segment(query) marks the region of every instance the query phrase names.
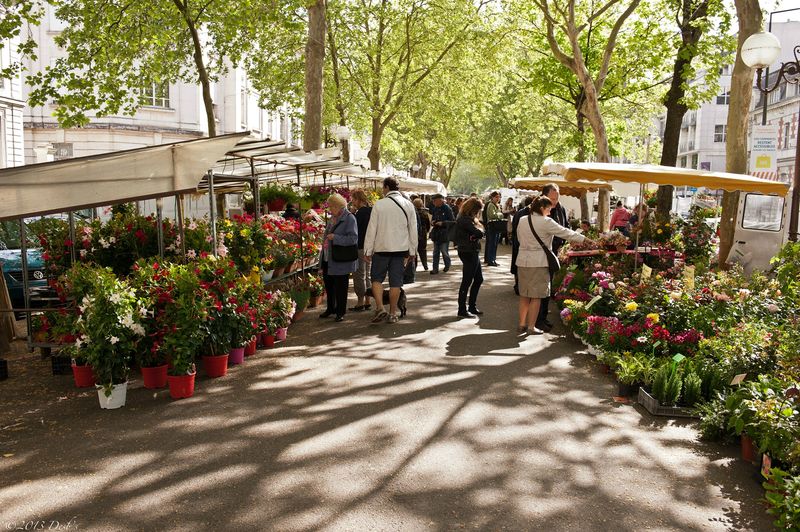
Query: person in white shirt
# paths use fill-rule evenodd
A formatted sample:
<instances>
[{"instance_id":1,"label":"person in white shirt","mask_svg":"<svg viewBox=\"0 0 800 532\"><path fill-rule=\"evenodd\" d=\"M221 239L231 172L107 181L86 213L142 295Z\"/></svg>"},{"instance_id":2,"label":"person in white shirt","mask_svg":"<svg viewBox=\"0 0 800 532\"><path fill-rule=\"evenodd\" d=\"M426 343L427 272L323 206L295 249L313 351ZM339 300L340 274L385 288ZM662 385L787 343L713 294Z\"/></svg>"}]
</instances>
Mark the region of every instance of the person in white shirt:
<instances>
[{"instance_id":1,"label":"person in white shirt","mask_svg":"<svg viewBox=\"0 0 800 532\"><path fill-rule=\"evenodd\" d=\"M403 282L405 267L416 255L418 243L416 210L411 202L406 199L400 194L398 181L390 177L383 180L383 197L373 207L364 242L364 259L371 263L370 275L373 295L376 305L375 313L372 319L373 324L385 320L390 323L398 322L397 307ZM383 283L388 273L389 280L389 313L383 305Z\"/></svg>"}]
</instances>

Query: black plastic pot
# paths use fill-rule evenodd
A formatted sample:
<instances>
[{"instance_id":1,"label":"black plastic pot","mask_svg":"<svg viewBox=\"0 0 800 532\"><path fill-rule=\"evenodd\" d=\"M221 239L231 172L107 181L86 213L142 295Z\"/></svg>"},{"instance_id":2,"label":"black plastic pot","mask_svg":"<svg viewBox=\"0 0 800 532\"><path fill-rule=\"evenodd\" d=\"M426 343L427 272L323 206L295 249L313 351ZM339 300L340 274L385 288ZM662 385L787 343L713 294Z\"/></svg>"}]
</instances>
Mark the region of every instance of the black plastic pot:
<instances>
[{"instance_id":1,"label":"black plastic pot","mask_svg":"<svg viewBox=\"0 0 800 532\"><path fill-rule=\"evenodd\" d=\"M52 375L72 375L71 360L70 356L60 355L53 355L51 357Z\"/></svg>"},{"instance_id":2,"label":"black plastic pot","mask_svg":"<svg viewBox=\"0 0 800 532\"><path fill-rule=\"evenodd\" d=\"M0 381L5 380L7 379L9 375L8 368L8 362L4 359L0 359Z\"/></svg>"},{"instance_id":3,"label":"black plastic pot","mask_svg":"<svg viewBox=\"0 0 800 532\"><path fill-rule=\"evenodd\" d=\"M632 395L634 386L633 385L620 382L618 382L618 396L622 397L626 397Z\"/></svg>"}]
</instances>

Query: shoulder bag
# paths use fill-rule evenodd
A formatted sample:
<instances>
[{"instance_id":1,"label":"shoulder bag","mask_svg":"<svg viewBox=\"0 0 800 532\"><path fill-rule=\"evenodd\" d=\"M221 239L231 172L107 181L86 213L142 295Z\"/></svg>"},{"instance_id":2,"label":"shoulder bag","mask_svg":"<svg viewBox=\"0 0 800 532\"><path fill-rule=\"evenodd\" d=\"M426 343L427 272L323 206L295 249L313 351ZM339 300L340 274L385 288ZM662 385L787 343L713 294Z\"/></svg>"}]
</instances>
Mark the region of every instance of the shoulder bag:
<instances>
[{"instance_id":1,"label":"shoulder bag","mask_svg":"<svg viewBox=\"0 0 800 532\"><path fill-rule=\"evenodd\" d=\"M556 274L560 269L561 265L559 260L553 251L547 247L538 235L533 226L532 219L532 214L528 216L528 222L533 235L542 247L546 255L548 266L548 270L551 276Z\"/></svg>"},{"instance_id":2,"label":"shoulder bag","mask_svg":"<svg viewBox=\"0 0 800 532\"><path fill-rule=\"evenodd\" d=\"M357 244L351 245L336 245L331 242L331 260L337 262L352 262L358 260L358 248ZM336 229L344 220L340 220L331 230L330 234L334 234Z\"/></svg>"}]
</instances>

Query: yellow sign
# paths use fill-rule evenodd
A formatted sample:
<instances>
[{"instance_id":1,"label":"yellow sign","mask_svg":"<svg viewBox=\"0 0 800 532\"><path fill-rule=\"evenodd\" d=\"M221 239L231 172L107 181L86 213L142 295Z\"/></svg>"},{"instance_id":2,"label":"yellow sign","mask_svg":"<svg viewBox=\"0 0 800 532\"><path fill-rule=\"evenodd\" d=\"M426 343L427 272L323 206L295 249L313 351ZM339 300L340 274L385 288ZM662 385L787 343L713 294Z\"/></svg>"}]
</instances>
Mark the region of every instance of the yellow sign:
<instances>
[{"instance_id":1,"label":"yellow sign","mask_svg":"<svg viewBox=\"0 0 800 532\"><path fill-rule=\"evenodd\" d=\"M772 168L772 156L764 154L757 156L755 167L758 169L768 169L768 170Z\"/></svg>"},{"instance_id":2,"label":"yellow sign","mask_svg":"<svg viewBox=\"0 0 800 532\"><path fill-rule=\"evenodd\" d=\"M644 281L644 279L648 279L651 277L652 273L652 268L646 265L643 265L642 268L641 273L641 277Z\"/></svg>"}]
</instances>

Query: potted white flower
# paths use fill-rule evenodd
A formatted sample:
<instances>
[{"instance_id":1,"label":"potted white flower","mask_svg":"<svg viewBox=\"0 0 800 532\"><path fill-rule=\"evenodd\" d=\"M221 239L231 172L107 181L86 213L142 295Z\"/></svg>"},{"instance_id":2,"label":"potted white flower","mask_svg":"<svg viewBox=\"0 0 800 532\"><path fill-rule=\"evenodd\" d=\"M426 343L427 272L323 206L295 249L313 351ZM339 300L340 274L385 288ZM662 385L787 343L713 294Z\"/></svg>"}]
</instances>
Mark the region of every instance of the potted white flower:
<instances>
[{"instance_id":1,"label":"potted white flower","mask_svg":"<svg viewBox=\"0 0 800 532\"><path fill-rule=\"evenodd\" d=\"M145 332L140 320L144 313L133 290L125 281L118 279L110 269L78 264L67 274L69 286L78 288L84 295L79 304L80 315L76 324L76 345L94 371L101 408L118 408L125 405L129 369L138 344Z\"/></svg>"}]
</instances>

